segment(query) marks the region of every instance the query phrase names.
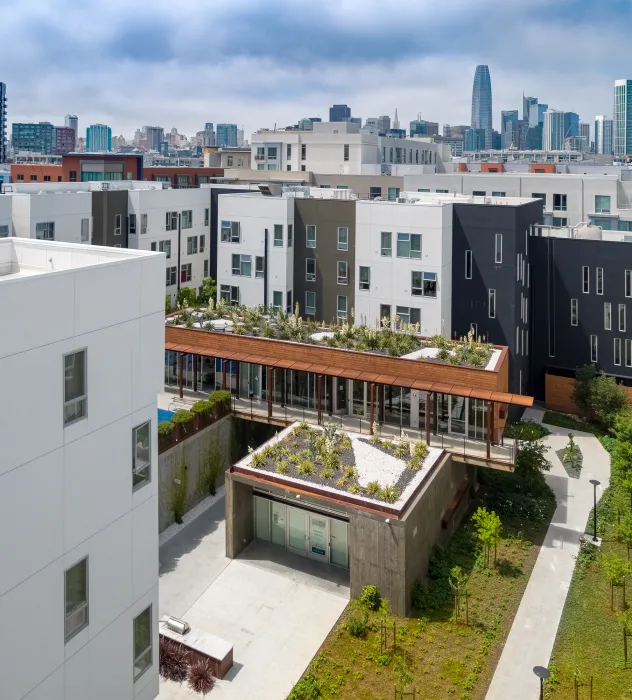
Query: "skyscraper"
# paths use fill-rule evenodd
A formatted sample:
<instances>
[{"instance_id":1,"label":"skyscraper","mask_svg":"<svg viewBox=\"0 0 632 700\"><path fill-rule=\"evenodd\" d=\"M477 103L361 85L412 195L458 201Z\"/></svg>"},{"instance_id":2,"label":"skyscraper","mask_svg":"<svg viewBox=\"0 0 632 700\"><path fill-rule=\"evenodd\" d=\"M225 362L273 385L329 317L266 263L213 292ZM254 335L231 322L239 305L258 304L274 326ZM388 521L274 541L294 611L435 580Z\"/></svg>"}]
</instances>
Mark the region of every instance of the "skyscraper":
<instances>
[{"instance_id":1,"label":"skyscraper","mask_svg":"<svg viewBox=\"0 0 632 700\"><path fill-rule=\"evenodd\" d=\"M590 151L591 144L590 137L590 124L586 122L580 122L579 127L579 136L584 139L584 149L587 153Z\"/></svg>"},{"instance_id":2,"label":"skyscraper","mask_svg":"<svg viewBox=\"0 0 632 700\"><path fill-rule=\"evenodd\" d=\"M238 144L237 139L237 133L238 129L236 124L217 124L216 131L216 145L222 147L224 146L229 147L237 147Z\"/></svg>"},{"instance_id":3,"label":"skyscraper","mask_svg":"<svg viewBox=\"0 0 632 700\"><path fill-rule=\"evenodd\" d=\"M0 81L0 163L6 162L6 154L7 156L6 147L6 85Z\"/></svg>"},{"instance_id":4,"label":"skyscraper","mask_svg":"<svg viewBox=\"0 0 632 700\"><path fill-rule=\"evenodd\" d=\"M65 117L65 126L74 129L76 135L78 136L78 116L71 114L67 114Z\"/></svg>"},{"instance_id":5,"label":"skyscraper","mask_svg":"<svg viewBox=\"0 0 632 700\"><path fill-rule=\"evenodd\" d=\"M577 113L571 112L564 112L564 138L579 136L579 117Z\"/></svg>"},{"instance_id":6,"label":"skyscraper","mask_svg":"<svg viewBox=\"0 0 632 700\"><path fill-rule=\"evenodd\" d=\"M530 111L531 105L538 105L538 97L525 97L523 92L523 117L522 117L524 121L529 121L530 117Z\"/></svg>"},{"instance_id":7,"label":"skyscraper","mask_svg":"<svg viewBox=\"0 0 632 700\"><path fill-rule=\"evenodd\" d=\"M549 109L544 113L543 134L543 149L546 151L562 150L564 145L565 131L565 112Z\"/></svg>"},{"instance_id":8,"label":"skyscraper","mask_svg":"<svg viewBox=\"0 0 632 700\"><path fill-rule=\"evenodd\" d=\"M329 110L329 122L338 122L349 121L351 117L351 109L345 104L334 104Z\"/></svg>"},{"instance_id":9,"label":"skyscraper","mask_svg":"<svg viewBox=\"0 0 632 700\"><path fill-rule=\"evenodd\" d=\"M158 151L160 147L160 143L164 140L164 130L162 127L152 126L144 126L144 130L146 135L147 141L147 145L149 150L153 150Z\"/></svg>"},{"instance_id":10,"label":"skyscraper","mask_svg":"<svg viewBox=\"0 0 632 700\"><path fill-rule=\"evenodd\" d=\"M487 65L478 65L475 72L472 95L472 108L471 125L473 129L485 129L485 142L484 147L487 149L492 148L493 144L492 113L492 90L489 69Z\"/></svg>"},{"instance_id":11,"label":"skyscraper","mask_svg":"<svg viewBox=\"0 0 632 700\"><path fill-rule=\"evenodd\" d=\"M108 151L112 151L112 133L111 128L106 125L100 124L95 124L88 127L86 131L86 150L89 152Z\"/></svg>"},{"instance_id":12,"label":"skyscraper","mask_svg":"<svg viewBox=\"0 0 632 700\"><path fill-rule=\"evenodd\" d=\"M512 146L519 147L519 127L518 110L503 110L501 113L501 148L506 149Z\"/></svg>"},{"instance_id":13,"label":"skyscraper","mask_svg":"<svg viewBox=\"0 0 632 700\"><path fill-rule=\"evenodd\" d=\"M55 152L55 127L49 122L42 122L38 123L13 123L12 128L12 146L15 151L26 151L50 155Z\"/></svg>"},{"instance_id":14,"label":"skyscraper","mask_svg":"<svg viewBox=\"0 0 632 700\"><path fill-rule=\"evenodd\" d=\"M632 80L628 79L615 80L614 92L613 135L614 156L632 155Z\"/></svg>"},{"instance_id":15,"label":"skyscraper","mask_svg":"<svg viewBox=\"0 0 632 700\"><path fill-rule=\"evenodd\" d=\"M613 120L604 115L597 115L595 118L594 130L595 138L595 151L597 154L608 155L613 155Z\"/></svg>"}]
</instances>

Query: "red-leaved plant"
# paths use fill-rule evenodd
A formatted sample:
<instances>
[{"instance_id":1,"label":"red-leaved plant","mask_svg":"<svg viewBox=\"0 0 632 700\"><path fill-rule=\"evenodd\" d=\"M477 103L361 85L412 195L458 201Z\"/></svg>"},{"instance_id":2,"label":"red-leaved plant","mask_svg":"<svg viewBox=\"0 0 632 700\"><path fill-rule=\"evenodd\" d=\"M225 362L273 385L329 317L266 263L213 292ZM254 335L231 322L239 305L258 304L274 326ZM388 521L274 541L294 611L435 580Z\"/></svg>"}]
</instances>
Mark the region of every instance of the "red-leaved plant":
<instances>
[{"instance_id":1,"label":"red-leaved plant","mask_svg":"<svg viewBox=\"0 0 632 700\"><path fill-rule=\"evenodd\" d=\"M211 667L208 661L200 661L190 666L188 673L188 686L193 691L205 695L211 691L216 683L212 673Z\"/></svg>"},{"instance_id":2,"label":"red-leaved plant","mask_svg":"<svg viewBox=\"0 0 632 700\"><path fill-rule=\"evenodd\" d=\"M187 678L189 667L189 653L182 645L170 639L160 636L159 655L159 673L162 678L180 683L184 682Z\"/></svg>"}]
</instances>

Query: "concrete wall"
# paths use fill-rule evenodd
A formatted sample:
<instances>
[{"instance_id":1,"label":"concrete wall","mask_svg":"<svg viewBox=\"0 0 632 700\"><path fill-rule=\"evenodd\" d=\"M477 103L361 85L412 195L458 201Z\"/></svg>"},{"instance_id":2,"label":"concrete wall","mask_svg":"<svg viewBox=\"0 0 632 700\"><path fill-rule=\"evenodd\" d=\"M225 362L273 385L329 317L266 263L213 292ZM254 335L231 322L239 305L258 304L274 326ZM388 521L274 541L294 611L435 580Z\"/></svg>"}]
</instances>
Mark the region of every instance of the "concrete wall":
<instances>
[{"instance_id":1,"label":"concrete wall","mask_svg":"<svg viewBox=\"0 0 632 700\"><path fill-rule=\"evenodd\" d=\"M199 469L207 449L211 441L216 441L222 457L222 468L217 480L217 487L224 483L224 473L230 463L230 438L232 423L232 416L227 416L172 447L158 456L159 486L159 532L163 530L174 522L174 517L170 507L172 486L177 474L183 455L186 462L188 478L187 487L187 512L209 494L199 492L198 483Z\"/></svg>"},{"instance_id":2,"label":"concrete wall","mask_svg":"<svg viewBox=\"0 0 632 700\"><path fill-rule=\"evenodd\" d=\"M254 522L253 489L251 485L236 480L227 472L226 477L226 557L234 558L254 539Z\"/></svg>"}]
</instances>

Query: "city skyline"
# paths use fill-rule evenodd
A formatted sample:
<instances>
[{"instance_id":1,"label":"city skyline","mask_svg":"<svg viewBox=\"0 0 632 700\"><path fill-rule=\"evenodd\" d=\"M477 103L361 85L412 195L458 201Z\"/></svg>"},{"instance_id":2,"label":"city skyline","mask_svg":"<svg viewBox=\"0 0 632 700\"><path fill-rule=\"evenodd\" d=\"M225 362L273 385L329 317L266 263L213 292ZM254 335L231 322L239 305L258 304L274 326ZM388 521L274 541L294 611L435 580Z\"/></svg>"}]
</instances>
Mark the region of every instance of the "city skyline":
<instances>
[{"instance_id":1,"label":"city skyline","mask_svg":"<svg viewBox=\"0 0 632 700\"><path fill-rule=\"evenodd\" d=\"M174 28L168 19L167 4L158 0L150 18L145 18L146 5L111 0L101 22L87 21L98 13L98 0L85 9L74 4L69 12L67 1L20 3L10 0L2 5L7 54L22 57L2 66L0 81L7 83L8 122L43 121L59 122L67 112L77 113L83 124L104 123L129 138L141 124L152 123L190 135L203 128L205 121L236 123L248 134L260 127L286 126L305 116L326 116L332 103L347 103L361 119L398 110L403 124L418 116L439 123L469 123L471 87L476 64L488 64L493 77L493 128L500 130L500 110L520 109L523 92L536 95L556 109L577 112L585 122L612 111L612 84L628 72L623 35L632 9L620 2L613 2L608 16L594 16L585 2L540 0L536 8L507 7L496 0L487 0L485 13L458 0L434 14L428 3L403 0L400 10L409 18L396 41L384 37L380 13L369 13L364 2L361 22L353 22L360 8L354 3L324 3L323 8L298 7L280 0L263 10L250 0L206 8L191 0L184 0L182 16L197 19ZM596 55L567 50L563 42L555 41L548 52L536 50L563 28L567 37L569 29L598 36L610 49ZM273 17L294 40L272 49L262 39L260 28ZM503 17L504 27L521 26L522 47L515 52L510 32L498 34L494 16ZM204 20L207 16L218 30L210 48ZM475 46L485 46L484 53L461 39L473 31L479 38ZM531 56L526 65L522 58L526 51Z\"/></svg>"}]
</instances>

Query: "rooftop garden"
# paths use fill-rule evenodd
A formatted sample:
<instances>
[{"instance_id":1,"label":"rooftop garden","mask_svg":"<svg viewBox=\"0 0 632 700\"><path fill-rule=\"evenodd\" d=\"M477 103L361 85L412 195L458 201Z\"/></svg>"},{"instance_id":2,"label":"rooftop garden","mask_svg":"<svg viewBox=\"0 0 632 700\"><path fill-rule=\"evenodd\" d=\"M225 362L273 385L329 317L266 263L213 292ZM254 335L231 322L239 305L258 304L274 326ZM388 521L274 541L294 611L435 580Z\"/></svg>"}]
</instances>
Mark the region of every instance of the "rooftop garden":
<instances>
[{"instance_id":1,"label":"rooftop garden","mask_svg":"<svg viewBox=\"0 0 632 700\"><path fill-rule=\"evenodd\" d=\"M419 472L430 467L435 460L424 442L392 441L373 436L367 439L347 434L332 423L321 429L311 427L304 423L299 423L275 443L266 445L260 450L251 453L246 465L251 468L275 473L352 494L388 503L396 503Z\"/></svg>"},{"instance_id":2,"label":"rooftop garden","mask_svg":"<svg viewBox=\"0 0 632 700\"><path fill-rule=\"evenodd\" d=\"M397 316L391 321L384 317L376 328L366 324L366 319L358 325L344 321L325 323L303 319L298 312L298 303L293 314L269 307L260 306L254 307L236 306L222 300L216 303L212 299L206 309L197 309L184 306L178 313L165 319L167 325L210 331L230 332L234 334L283 340L400 357L476 368L485 368L492 357L493 346L479 337L475 337L472 331L458 341L447 339L440 334L425 338L419 335L419 324L408 324ZM353 309L350 315L353 319Z\"/></svg>"}]
</instances>

